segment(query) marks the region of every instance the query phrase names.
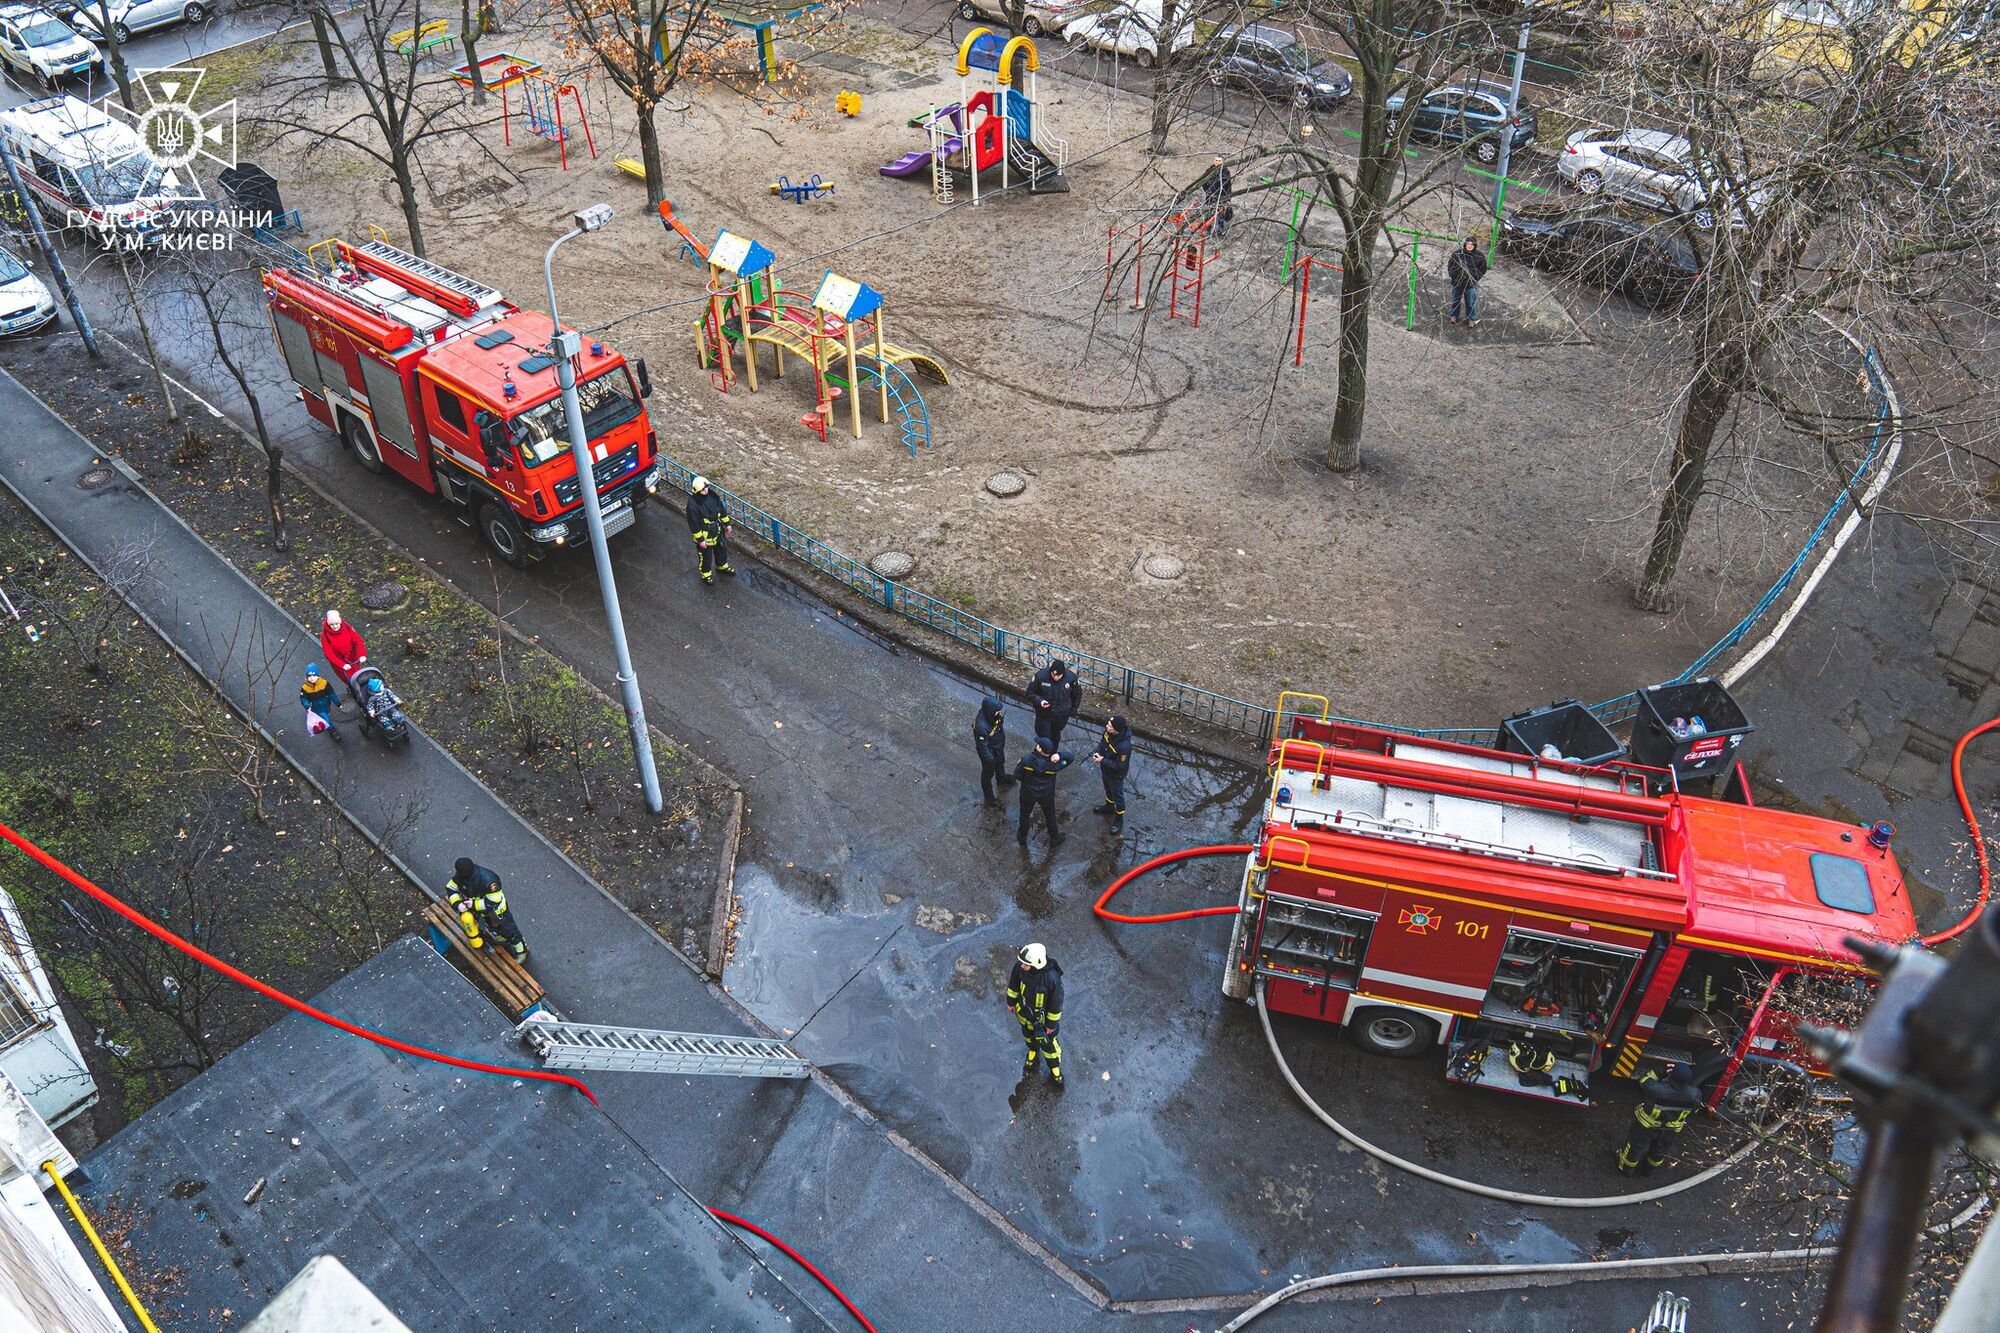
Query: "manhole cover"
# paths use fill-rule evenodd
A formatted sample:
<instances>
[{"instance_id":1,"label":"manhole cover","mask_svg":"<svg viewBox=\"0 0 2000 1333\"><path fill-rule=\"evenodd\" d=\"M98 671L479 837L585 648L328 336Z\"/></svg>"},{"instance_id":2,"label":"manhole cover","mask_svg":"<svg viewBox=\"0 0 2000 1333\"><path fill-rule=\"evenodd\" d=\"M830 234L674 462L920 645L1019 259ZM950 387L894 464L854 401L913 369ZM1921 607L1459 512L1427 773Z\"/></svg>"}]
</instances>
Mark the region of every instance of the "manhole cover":
<instances>
[{"instance_id":1,"label":"manhole cover","mask_svg":"<svg viewBox=\"0 0 2000 1333\"><path fill-rule=\"evenodd\" d=\"M108 466L98 465L89 468L80 475L77 483L80 488L87 490L98 489L112 482L116 476L116 472Z\"/></svg>"},{"instance_id":2,"label":"manhole cover","mask_svg":"<svg viewBox=\"0 0 2000 1333\"><path fill-rule=\"evenodd\" d=\"M1019 473L1012 471L1002 471L989 478L985 483L985 489L997 497L1008 498L1021 494L1026 488L1026 479Z\"/></svg>"},{"instance_id":3,"label":"manhole cover","mask_svg":"<svg viewBox=\"0 0 2000 1333\"><path fill-rule=\"evenodd\" d=\"M916 560L911 554L895 550L887 550L877 554L870 559L869 566L875 573L887 579L898 580L906 577L916 569Z\"/></svg>"},{"instance_id":4,"label":"manhole cover","mask_svg":"<svg viewBox=\"0 0 2000 1333\"><path fill-rule=\"evenodd\" d=\"M1142 571L1151 578L1170 581L1178 579L1184 574L1184 564L1179 558L1165 554L1155 554L1145 558L1142 564Z\"/></svg>"},{"instance_id":5,"label":"manhole cover","mask_svg":"<svg viewBox=\"0 0 2000 1333\"><path fill-rule=\"evenodd\" d=\"M409 589L399 581L389 580L376 583L362 593L360 599L363 607L373 612L386 612L402 605L409 596Z\"/></svg>"}]
</instances>

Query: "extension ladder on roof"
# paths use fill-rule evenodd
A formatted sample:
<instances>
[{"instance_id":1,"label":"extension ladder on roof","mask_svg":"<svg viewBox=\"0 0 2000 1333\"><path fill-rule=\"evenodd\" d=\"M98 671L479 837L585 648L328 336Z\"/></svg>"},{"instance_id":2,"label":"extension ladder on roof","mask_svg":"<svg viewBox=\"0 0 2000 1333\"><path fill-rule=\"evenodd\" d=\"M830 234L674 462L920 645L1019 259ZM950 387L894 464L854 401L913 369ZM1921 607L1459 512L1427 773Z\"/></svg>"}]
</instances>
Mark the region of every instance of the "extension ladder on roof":
<instances>
[{"instance_id":1,"label":"extension ladder on roof","mask_svg":"<svg viewBox=\"0 0 2000 1333\"><path fill-rule=\"evenodd\" d=\"M566 1022L539 1015L521 1023L515 1032L533 1048L546 1066L557 1068L784 1078L806 1078L811 1064L781 1040L763 1038L675 1032Z\"/></svg>"},{"instance_id":2,"label":"extension ladder on roof","mask_svg":"<svg viewBox=\"0 0 2000 1333\"><path fill-rule=\"evenodd\" d=\"M358 252L383 260L436 286L454 292L471 302L476 309L484 309L505 299L502 293L443 266L408 253L380 238L372 239L356 248Z\"/></svg>"}]
</instances>

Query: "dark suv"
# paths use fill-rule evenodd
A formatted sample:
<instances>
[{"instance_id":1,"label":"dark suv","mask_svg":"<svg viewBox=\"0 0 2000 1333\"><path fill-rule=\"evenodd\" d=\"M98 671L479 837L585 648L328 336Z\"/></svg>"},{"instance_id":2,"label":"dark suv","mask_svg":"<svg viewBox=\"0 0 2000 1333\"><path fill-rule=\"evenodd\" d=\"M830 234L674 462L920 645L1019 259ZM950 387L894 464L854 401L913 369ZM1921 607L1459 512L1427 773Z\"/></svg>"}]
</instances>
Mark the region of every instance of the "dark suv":
<instances>
[{"instance_id":1,"label":"dark suv","mask_svg":"<svg viewBox=\"0 0 2000 1333\"><path fill-rule=\"evenodd\" d=\"M1353 78L1342 66L1313 54L1293 33L1260 24L1219 30L1207 62L1210 80L1217 84L1235 84L1320 111L1335 108L1353 92Z\"/></svg>"},{"instance_id":2,"label":"dark suv","mask_svg":"<svg viewBox=\"0 0 2000 1333\"><path fill-rule=\"evenodd\" d=\"M1426 94L1411 113L1411 135L1449 142L1463 142L1477 161L1490 164L1498 159L1501 132L1508 126L1506 90L1483 84L1476 86L1447 86ZM1511 126L1511 152L1519 152L1534 142L1537 133L1534 109L1520 103ZM1404 113L1405 94L1392 94L1384 104L1392 131Z\"/></svg>"},{"instance_id":3,"label":"dark suv","mask_svg":"<svg viewBox=\"0 0 2000 1333\"><path fill-rule=\"evenodd\" d=\"M1675 223L1600 207L1566 213L1554 207L1524 209L1503 220L1500 245L1503 252L1541 267L1575 275L1581 282L1607 290L1623 292L1645 305L1658 310L1679 310L1702 278L1704 269L1697 251Z\"/></svg>"}]
</instances>

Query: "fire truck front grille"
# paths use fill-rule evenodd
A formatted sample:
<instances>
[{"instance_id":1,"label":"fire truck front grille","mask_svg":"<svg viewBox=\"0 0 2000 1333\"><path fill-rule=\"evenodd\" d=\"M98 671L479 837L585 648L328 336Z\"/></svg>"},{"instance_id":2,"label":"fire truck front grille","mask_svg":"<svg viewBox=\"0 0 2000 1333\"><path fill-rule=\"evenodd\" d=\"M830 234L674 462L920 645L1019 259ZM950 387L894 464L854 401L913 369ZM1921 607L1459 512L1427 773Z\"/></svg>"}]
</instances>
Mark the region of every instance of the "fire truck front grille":
<instances>
[{"instance_id":1,"label":"fire truck front grille","mask_svg":"<svg viewBox=\"0 0 2000 1333\"><path fill-rule=\"evenodd\" d=\"M598 463L593 470L600 495L637 474L639 453L638 446L634 444ZM581 491L575 476L556 482L554 492L559 505L565 508L580 501Z\"/></svg>"}]
</instances>

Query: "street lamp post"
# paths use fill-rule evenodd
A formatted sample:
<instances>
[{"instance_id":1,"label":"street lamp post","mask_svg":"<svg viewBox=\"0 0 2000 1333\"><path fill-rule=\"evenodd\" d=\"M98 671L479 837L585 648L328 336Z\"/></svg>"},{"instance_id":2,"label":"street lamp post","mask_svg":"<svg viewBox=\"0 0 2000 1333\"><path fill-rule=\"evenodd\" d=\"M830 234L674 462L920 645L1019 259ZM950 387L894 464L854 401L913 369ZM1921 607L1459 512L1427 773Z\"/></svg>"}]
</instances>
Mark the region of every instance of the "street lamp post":
<instances>
[{"instance_id":1,"label":"street lamp post","mask_svg":"<svg viewBox=\"0 0 2000 1333\"><path fill-rule=\"evenodd\" d=\"M577 385L575 364L581 350L580 333L563 328L558 311L553 276L553 263L558 247L577 236L603 228L613 217L611 206L600 202L574 214L575 226L552 243L545 254L545 272L558 380L605 612L615 655L622 703L627 717L637 766L648 809L656 814L663 810L663 801L636 674L631 659L603 524L601 505Z\"/></svg>"}]
</instances>

